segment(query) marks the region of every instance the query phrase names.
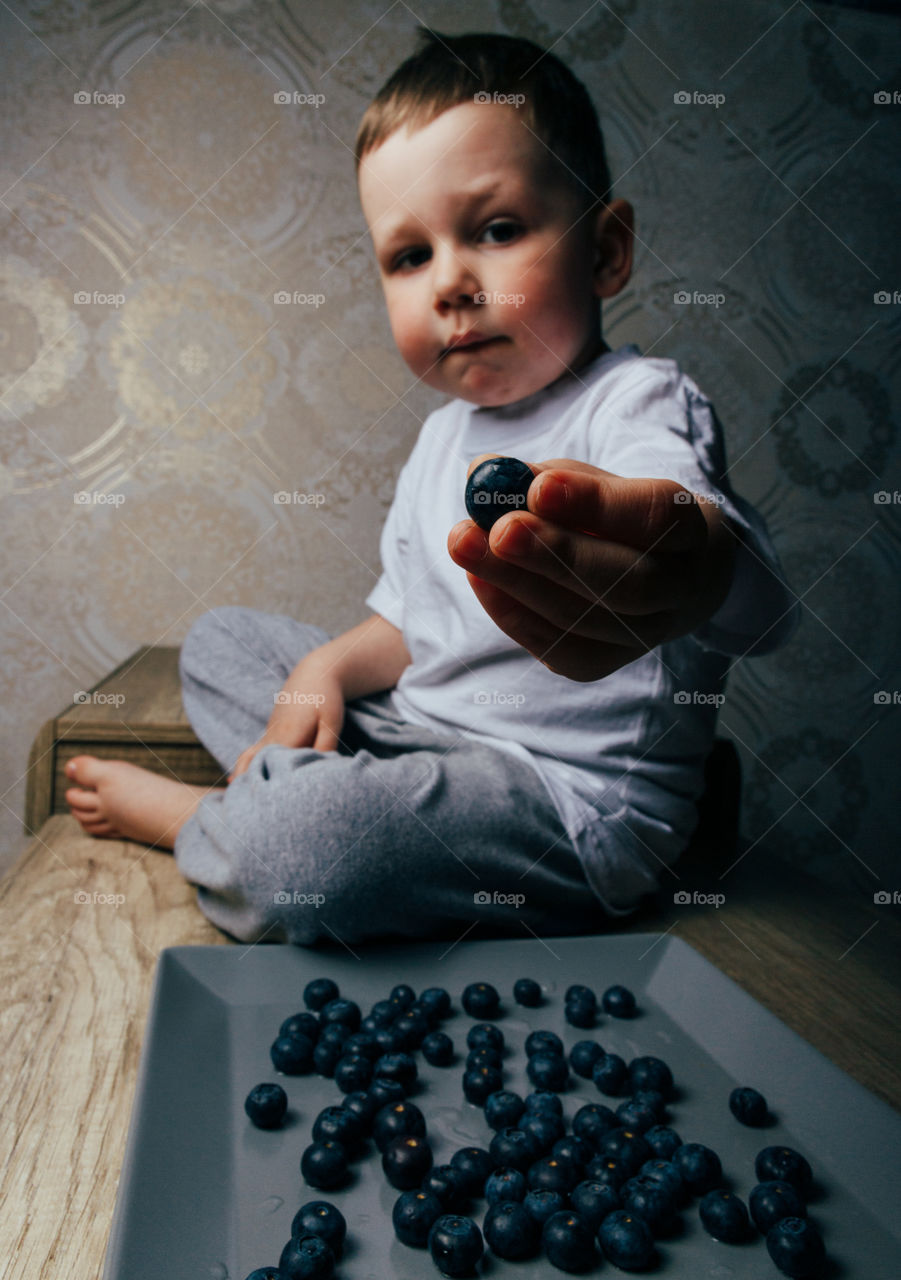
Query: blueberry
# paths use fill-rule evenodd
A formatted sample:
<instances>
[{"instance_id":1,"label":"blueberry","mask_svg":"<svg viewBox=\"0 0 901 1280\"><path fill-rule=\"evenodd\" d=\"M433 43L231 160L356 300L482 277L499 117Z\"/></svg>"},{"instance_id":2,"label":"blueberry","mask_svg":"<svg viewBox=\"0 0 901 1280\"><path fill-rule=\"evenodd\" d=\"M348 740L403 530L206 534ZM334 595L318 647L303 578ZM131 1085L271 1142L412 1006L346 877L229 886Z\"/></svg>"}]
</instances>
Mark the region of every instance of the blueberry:
<instances>
[{"instance_id":1,"label":"blueberry","mask_svg":"<svg viewBox=\"0 0 901 1280\"><path fill-rule=\"evenodd\" d=\"M565 1058L560 1054L540 1052L532 1055L529 1059L527 1067L527 1073L531 1082L539 1089L557 1091L565 1088L569 1077L569 1069Z\"/></svg>"},{"instance_id":2,"label":"blueberry","mask_svg":"<svg viewBox=\"0 0 901 1280\"><path fill-rule=\"evenodd\" d=\"M572 1273L583 1272L592 1267L598 1259L592 1232L586 1223L576 1212L562 1211L552 1215L545 1223L542 1232L542 1244L546 1257L551 1264L561 1270Z\"/></svg>"},{"instance_id":3,"label":"blueberry","mask_svg":"<svg viewBox=\"0 0 901 1280\"><path fill-rule=\"evenodd\" d=\"M587 1179L609 1185L618 1190L630 1175L630 1172L621 1161L613 1157L598 1155L589 1162L584 1171Z\"/></svg>"},{"instance_id":4,"label":"blueberry","mask_svg":"<svg viewBox=\"0 0 901 1280\"><path fill-rule=\"evenodd\" d=\"M577 1002L583 1002L595 1007L597 1006L597 998L595 992L590 988L582 984L572 984L567 989L564 995L564 1003Z\"/></svg>"},{"instance_id":5,"label":"blueberry","mask_svg":"<svg viewBox=\"0 0 901 1280\"><path fill-rule=\"evenodd\" d=\"M766 1246L772 1260L778 1269L790 1277L811 1277L819 1274L825 1261L825 1251L822 1239L817 1229L806 1217L788 1217L771 1227L766 1236Z\"/></svg>"},{"instance_id":6,"label":"blueberry","mask_svg":"<svg viewBox=\"0 0 901 1280\"><path fill-rule=\"evenodd\" d=\"M702 1225L711 1236L726 1243L738 1243L748 1238L750 1231L750 1222L747 1209L743 1201L732 1193L722 1189L714 1189L705 1194L699 1203L699 1214Z\"/></svg>"},{"instance_id":7,"label":"blueberry","mask_svg":"<svg viewBox=\"0 0 901 1280\"><path fill-rule=\"evenodd\" d=\"M769 1146L760 1151L755 1159L755 1173L759 1182L770 1180L788 1181L805 1200L811 1187L812 1173L810 1165L802 1155L790 1147Z\"/></svg>"},{"instance_id":8,"label":"blueberry","mask_svg":"<svg viewBox=\"0 0 901 1280\"><path fill-rule=\"evenodd\" d=\"M657 1114L654 1109L632 1098L620 1104L616 1109L615 1113L620 1125L643 1133L657 1124Z\"/></svg>"},{"instance_id":9,"label":"blueberry","mask_svg":"<svg viewBox=\"0 0 901 1280\"><path fill-rule=\"evenodd\" d=\"M525 1109L525 1103L519 1095L511 1091L501 1090L489 1096L486 1100L484 1108L485 1120L492 1129L498 1130L515 1125L524 1113Z\"/></svg>"},{"instance_id":10,"label":"blueberry","mask_svg":"<svg viewBox=\"0 0 901 1280\"><path fill-rule=\"evenodd\" d=\"M284 1273L277 1268L271 1267L264 1267L255 1270L246 1277L246 1280L284 1280Z\"/></svg>"},{"instance_id":11,"label":"blueberry","mask_svg":"<svg viewBox=\"0 0 901 1280\"><path fill-rule=\"evenodd\" d=\"M448 1016L451 1010L451 999L449 994L444 988L432 987L425 990L420 994L419 1002L422 1007L432 1011L437 1018L442 1019Z\"/></svg>"},{"instance_id":12,"label":"blueberry","mask_svg":"<svg viewBox=\"0 0 901 1280\"><path fill-rule=\"evenodd\" d=\"M671 1070L667 1063L656 1057L646 1055L632 1059L628 1068L631 1091L648 1090L658 1090L666 1100L672 1097L674 1084Z\"/></svg>"},{"instance_id":13,"label":"blueberry","mask_svg":"<svg viewBox=\"0 0 901 1280\"><path fill-rule=\"evenodd\" d=\"M730 1110L737 1120L745 1125L753 1127L759 1126L765 1123L768 1115L768 1106L765 1098L756 1089L749 1087L737 1087L731 1091L728 1101Z\"/></svg>"},{"instance_id":14,"label":"blueberry","mask_svg":"<svg viewBox=\"0 0 901 1280\"><path fill-rule=\"evenodd\" d=\"M566 1196L560 1192L547 1190L535 1190L527 1192L522 1205L530 1216L541 1226L554 1214L564 1210L566 1206Z\"/></svg>"},{"instance_id":15,"label":"blueberry","mask_svg":"<svg viewBox=\"0 0 901 1280\"><path fill-rule=\"evenodd\" d=\"M655 1155L662 1160L670 1160L675 1151L682 1145L682 1139L676 1131L666 1125L657 1125L645 1132L643 1136Z\"/></svg>"},{"instance_id":16,"label":"blueberry","mask_svg":"<svg viewBox=\"0 0 901 1280\"><path fill-rule=\"evenodd\" d=\"M393 1139L406 1136L426 1137L426 1123L422 1112L416 1105L408 1101L389 1104L378 1112L373 1123L373 1140L382 1154Z\"/></svg>"},{"instance_id":17,"label":"blueberry","mask_svg":"<svg viewBox=\"0 0 901 1280\"><path fill-rule=\"evenodd\" d=\"M517 458L500 456L485 460L473 469L466 482L464 500L468 515L481 529L489 530L497 520L510 511L526 510L528 489L535 476L531 468Z\"/></svg>"},{"instance_id":18,"label":"blueberry","mask_svg":"<svg viewBox=\"0 0 901 1280\"><path fill-rule=\"evenodd\" d=\"M473 1196L481 1195L488 1177L496 1166L495 1160L486 1150L476 1147L468 1147L457 1150L451 1158L450 1164L459 1174L467 1194Z\"/></svg>"},{"instance_id":19,"label":"blueberry","mask_svg":"<svg viewBox=\"0 0 901 1280\"><path fill-rule=\"evenodd\" d=\"M632 1017L636 1010L635 997L631 991L623 986L617 984L612 986L605 991L602 998L602 1006L605 1012L615 1017L624 1018Z\"/></svg>"},{"instance_id":20,"label":"blueberry","mask_svg":"<svg viewBox=\"0 0 901 1280\"><path fill-rule=\"evenodd\" d=\"M340 1090L344 1093L348 1093L365 1090L368 1086L372 1078L373 1070L372 1063L368 1058L344 1054L337 1062L334 1069L334 1079Z\"/></svg>"},{"instance_id":21,"label":"blueberry","mask_svg":"<svg viewBox=\"0 0 901 1280\"><path fill-rule=\"evenodd\" d=\"M530 1033L525 1042L525 1052L528 1058L540 1052L550 1052L564 1055L564 1046L562 1040L557 1034L549 1030L541 1029Z\"/></svg>"},{"instance_id":22,"label":"blueberry","mask_svg":"<svg viewBox=\"0 0 901 1280\"><path fill-rule=\"evenodd\" d=\"M657 1119L658 1123L662 1121L666 1112L666 1101L662 1092L655 1089L638 1089L633 1092L631 1101L650 1108Z\"/></svg>"},{"instance_id":23,"label":"blueberry","mask_svg":"<svg viewBox=\"0 0 901 1280\"><path fill-rule=\"evenodd\" d=\"M576 1185L569 1193L569 1199L572 1209L579 1214L593 1232L596 1232L601 1222L612 1211L622 1207L621 1197L613 1186L592 1180L585 1180Z\"/></svg>"},{"instance_id":24,"label":"blueberry","mask_svg":"<svg viewBox=\"0 0 901 1280\"><path fill-rule=\"evenodd\" d=\"M596 1041L584 1040L576 1043L571 1050L569 1056L569 1064L574 1073L585 1079L591 1079L594 1063L604 1055L604 1050Z\"/></svg>"},{"instance_id":25,"label":"blueberry","mask_svg":"<svg viewBox=\"0 0 901 1280\"><path fill-rule=\"evenodd\" d=\"M244 1103L244 1109L247 1116L256 1127L262 1129L273 1129L280 1126L287 1110L287 1095L281 1085L270 1083L262 1083L255 1086L248 1094Z\"/></svg>"},{"instance_id":26,"label":"blueberry","mask_svg":"<svg viewBox=\"0 0 901 1280\"><path fill-rule=\"evenodd\" d=\"M490 1155L498 1167L515 1169L525 1172L537 1156L538 1148L532 1135L517 1127L509 1127L498 1131L491 1140L489 1148Z\"/></svg>"},{"instance_id":27,"label":"blueberry","mask_svg":"<svg viewBox=\"0 0 901 1280\"><path fill-rule=\"evenodd\" d=\"M502 1059L501 1052L491 1046L481 1046L468 1051L465 1062L465 1069L478 1068L484 1066L501 1067Z\"/></svg>"},{"instance_id":28,"label":"blueberry","mask_svg":"<svg viewBox=\"0 0 901 1280\"><path fill-rule=\"evenodd\" d=\"M332 1023L321 1023L317 1039L317 1043L342 1046L353 1033L350 1028L339 1022Z\"/></svg>"},{"instance_id":29,"label":"blueberry","mask_svg":"<svg viewBox=\"0 0 901 1280\"><path fill-rule=\"evenodd\" d=\"M572 1164L582 1169L592 1157L594 1153L593 1149L587 1141L574 1133L559 1139L554 1143L551 1153L555 1157L567 1160Z\"/></svg>"},{"instance_id":30,"label":"blueberry","mask_svg":"<svg viewBox=\"0 0 901 1280\"><path fill-rule=\"evenodd\" d=\"M503 1082L503 1075L499 1068L492 1066L484 1066L468 1069L463 1075L463 1092L468 1102L481 1106L491 1094L499 1091Z\"/></svg>"},{"instance_id":31,"label":"blueberry","mask_svg":"<svg viewBox=\"0 0 901 1280\"><path fill-rule=\"evenodd\" d=\"M468 1049L490 1048L502 1054L505 1043L503 1032L493 1023L476 1023L468 1030L466 1042Z\"/></svg>"},{"instance_id":32,"label":"blueberry","mask_svg":"<svg viewBox=\"0 0 901 1280\"><path fill-rule=\"evenodd\" d=\"M596 1015L596 1003L590 1003L585 1000L573 1000L566 1001L564 1008L564 1017L570 1025L583 1029L591 1028L595 1025Z\"/></svg>"},{"instance_id":33,"label":"blueberry","mask_svg":"<svg viewBox=\"0 0 901 1280\"><path fill-rule=\"evenodd\" d=\"M467 1182L458 1170L449 1164L433 1166L422 1182L421 1189L432 1193L440 1200L444 1212L457 1212L463 1208L468 1198Z\"/></svg>"},{"instance_id":34,"label":"blueberry","mask_svg":"<svg viewBox=\"0 0 901 1280\"><path fill-rule=\"evenodd\" d=\"M397 1031L393 1023L391 1025L379 1027L373 1034L381 1056L402 1051L404 1038L402 1033Z\"/></svg>"},{"instance_id":35,"label":"blueberry","mask_svg":"<svg viewBox=\"0 0 901 1280\"><path fill-rule=\"evenodd\" d=\"M308 1009L319 1012L328 1002L339 998L339 988L331 979L325 978L311 980L306 986L303 995L304 1003Z\"/></svg>"},{"instance_id":36,"label":"blueberry","mask_svg":"<svg viewBox=\"0 0 901 1280\"><path fill-rule=\"evenodd\" d=\"M393 988L388 997L389 1001L398 1005L404 1010L408 1009L415 1002L416 994L412 987L406 984L399 984Z\"/></svg>"},{"instance_id":37,"label":"blueberry","mask_svg":"<svg viewBox=\"0 0 901 1280\"><path fill-rule=\"evenodd\" d=\"M424 1058L431 1066L442 1067L451 1065L454 1058L454 1046L450 1037L442 1031L433 1031L422 1041L421 1050Z\"/></svg>"},{"instance_id":38,"label":"blueberry","mask_svg":"<svg viewBox=\"0 0 901 1280\"><path fill-rule=\"evenodd\" d=\"M305 1036L299 1034L295 1036L278 1036L270 1048L270 1058L276 1070L289 1075L308 1073L313 1069L315 1052L313 1042Z\"/></svg>"},{"instance_id":39,"label":"blueberry","mask_svg":"<svg viewBox=\"0 0 901 1280\"><path fill-rule=\"evenodd\" d=\"M367 1096L372 1102L374 1116L381 1109L390 1104L404 1101L406 1097L406 1088L398 1081L376 1076L371 1087L367 1092Z\"/></svg>"},{"instance_id":40,"label":"blueberry","mask_svg":"<svg viewBox=\"0 0 901 1280\"><path fill-rule=\"evenodd\" d=\"M641 1217L647 1224L655 1236L666 1233L672 1225L675 1217L677 1192L664 1181L639 1173L626 1181L619 1190L624 1209Z\"/></svg>"},{"instance_id":41,"label":"blueberry","mask_svg":"<svg viewBox=\"0 0 901 1280\"><path fill-rule=\"evenodd\" d=\"M341 1106L343 1110L347 1111L357 1119L359 1127L359 1134L361 1138L370 1134L374 1117L379 1108L368 1091L355 1091L346 1095Z\"/></svg>"},{"instance_id":42,"label":"blueberry","mask_svg":"<svg viewBox=\"0 0 901 1280\"><path fill-rule=\"evenodd\" d=\"M329 1141L338 1142L346 1152L358 1144L363 1134L364 1124L355 1113L341 1105L332 1105L325 1108L317 1115L312 1128L313 1141L319 1143Z\"/></svg>"},{"instance_id":43,"label":"blueberry","mask_svg":"<svg viewBox=\"0 0 901 1280\"><path fill-rule=\"evenodd\" d=\"M512 1168L499 1168L490 1174L485 1183L484 1194L486 1201L491 1205L501 1202L520 1202L524 1199L527 1189L526 1179L522 1171Z\"/></svg>"},{"instance_id":44,"label":"blueberry","mask_svg":"<svg viewBox=\"0 0 901 1280\"><path fill-rule=\"evenodd\" d=\"M626 1081L627 1069L625 1061L619 1055L607 1052L596 1060L592 1070L592 1079L598 1090L607 1095L615 1095L621 1092Z\"/></svg>"},{"instance_id":45,"label":"blueberry","mask_svg":"<svg viewBox=\"0 0 901 1280\"><path fill-rule=\"evenodd\" d=\"M302 1176L309 1185L325 1190L337 1189L347 1181L348 1171L345 1150L341 1144L333 1140L327 1140L320 1142L314 1142L305 1149L302 1156L300 1166Z\"/></svg>"},{"instance_id":46,"label":"blueberry","mask_svg":"<svg viewBox=\"0 0 901 1280\"><path fill-rule=\"evenodd\" d=\"M334 1205L326 1201L319 1200L309 1202L301 1207L294 1216L291 1227L291 1237L318 1236L324 1239L331 1249L336 1259L341 1258L346 1232L346 1221L340 1210Z\"/></svg>"},{"instance_id":47,"label":"blueberry","mask_svg":"<svg viewBox=\"0 0 901 1280\"><path fill-rule=\"evenodd\" d=\"M307 1236L299 1238L293 1237L284 1247L279 1262L279 1274L287 1280L330 1280L334 1273L335 1260L334 1255L326 1241L318 1236Z\"/></svg>"},{"instance_id":48,"label":"blueberry","mask_svg":"<svg viewBox=\"0 0 901 1280\"><path fill-rule=\"evenodd\" d=\"M425 1138L411 1135L393 1138L384 1149L382 1155L382 1168L389 1183L398 1190L409 1190L419 1186L433 1165L433 1157L431 1149Z\"/></svg>"},{"instance_id":49,"label":"blueberry","mask_svg":"<svg viewBox=\"0 0 901 1280\"><path fill-rule=\"evenodd\" d=\"M431 1029L429 1021L423 1014L415 1011L411 1008L398 1017L389 1030L393 1032L398 1048L403 1051L417 1050Z\"/></svg>"},{"instance_id":50,"label":"blueberry","mask_svg":"<svg viewBox=\"0 0 901 1280\"><path fill-rule=\"evenodd\" d=\"M517 1124L517 1128L527 1133L532 1139L538 1152L542 1153L548 1151L551 1147L560 1137L564 1136L565 1126L563 1118L550 1111L543 1112L526 1112Z\"/></svg>"},{"instance_id":51,"label":"blueberry","mask_svg":"<svg viewBox=\"0 0 901 1280\"><path fill-rule=\"evenodd\" d=\"M464 989L461 1001L464 1011L471 1016L480 1019L491 1018L497 1015L500 1005L500 999L499 994L495 987L487 983L471 983Z\"/></svg>"},{"instance_id":52,"label":"blueberry","mask_svg":"<svg viewBox=\"0 0 901 1280\"><path fill-rule=\"evenodd\" d=\"M525 1102L526 1113L534 1114L545 1114L549 1112L559 1117L563 1117L563 1103L555 1091L544 1089L538 1089L526 1095Z\"/></svg>"},{"instance_id":53,"label":"blueberry","mask_svg":"<svg viewBox=\"0 0 901 1280\"><path fill-rule=\"evenodd\" d=\"M333 1076L337 1064L343 1056L343 1044L339 1041L321 1036L312 1051L312 1065L318 1073L329 1078ZM273 1062L275 1047L273 1046ZM281 1042L277 1040L276 1045Z\"/></svg>"},{"instance_id":54,"label":"blueberry","mask_svg":"<svg viewBox=\"0 0 901 1280\"><path fill-rule=\"evenodd\" d=\"M670 1161L658 1159L650 1159L640 1166L639 1175L650 1178L663 1184L669 1188L676 1204L685 1200L687 1196L684 1180L676 1165Z\"/></svg>"},{"instance_id":55,"label":"blueberry","mask_svg":"<svg viewBox=\"0 0 901 1280\"><path fill-rule=\"evenodd\" d=\"M426 1247L431 1227L444 1211L444 1207L438 1197L427 1191L411 1189L403 1192L395 1203L392 1213L392 1222L396 1236L403 1244L414 1247Z\"/></svg>"},{"instance_id":56,"label":"blueberry","mask_svg":"<svg viewBox=\"0 0 901 1280\"><path fill-rule=\"evenodd\" d=\"M653 1233L643 1218L626 1210L615 1210L602 1221L597 1233L597 1241L604 1255L610 1262L624 1270L640 1270L650 1263L655 1250Z\"/></svg>"},{"instance_id":57,"label":"blueberry","mask_svg":"<svg viewBox=\"0 0 901 1280\"><path fill-rule=\"evenodd\" d=\"M321 1028L319 1021L312 1012L302 1012L285 1019L279 1029L279 1036L303 1034L314 1043L318 1038Z\"/></svg>"},{"instance_id":58,"label":"blueberry","mask_svg":"<svg viewBox=\"0 0 901 1280\"><path fill-rule=\"evenodd\" d=\"M429 1233L428 1246L433 1261L441 1273L452 1278L471 1276L484 1248L481 1232L473 1219L460 1215L445 1214L436 1219Z\"/></svg>"},{"instance_id":59,"label":"blueberry","mask_svg":"<svg viewBox=\"0 0 901 1280\"><path fill-rule=\"evenodd\" d=\"M339 1023L349 1028L351 1032L358 1030L361 1018L361 1011L358 1005L349 999L335 998L326 1003L320 1010L320 1023L326 1025Z\"/></svg>"},{"instance_id":60,"label":"blueberry","mask_svg":"<svg viewBox=\"0 0 901 1280\"><path fill-rule=\"evenodd\" d=\"M378 1026L383 1028L391 1025L398 1015L397 1006L386 1000L375 1002L368 1016Z\"/></svg>"},{"instance_id":61,"label":"blueberry","mask_svg":"<svg viewBox=\"0 0 901 1280\"><path fill-rule=\"evenodd\" d=\"M580 1171L569 1162L551 1156L538 1159L529 1168L526 1176L529 1190L552 1190L566 1194L576 1185L580 1178Z\"/></svg>"},{"instance_id":62,"label":"blueberry","mask_svg":"<svg viewBox=\"0 0 901 1280\"><path fill-rule=\"evenodd\" d=\"M384 1055L377 1060L374 1069L374 1076L378 1079L387 1079L399 1082L408 1091L417 1078L418 1072L416 1061L409 1053L401 1052Z\"/></svg>"},{"instance_id":63,"label":"blueberry","mask_svg":"<svg viewBox=\"0 0 901 1280\"><path fill-rule=\"evenodd\" d=\"M531 1258L538 1252L541 1236L541 1228L518 1201L499 1201L490 1205L485 1217L483 1227L485 1241L494 1254L503 1259L517 1261Z\"/></svg>"},{"instance_id":64,"label":"blueberry","mask_svg":"<svg viewBox=\"0 0 901 1280\"><path fill-rule=\"evenodd\" d=\"M769 1180L759 1183L753 1188L749 1197L749 1206L751 1215L758 1228L764 1235L778 1222L787 1217L806 1217L806 1207L803 1200L797 1191L790 1183L779 1180Z\"/></svg>"},{"instance_id":65,"label":"blueberry","mask_svg":"<svg viewBox=\"0 0 901 1280\"><path fill-rule=\"evenodd\" d=\"M603 1104L589 1103L581 1107L574 1115L572 1125L573 1133L587 1141L596 1149L599 1141L607 1132L620 1126L612 1109Z\"/></svg>"},{"instance_id":66,"label":"blueberry","mask_svg":"<svg viewBox=\"0 0 901 1280\"><path fill-rule=\"evenodd\" d=\"M601 1138L599 1145L599 1154L613 1157L620 1162L629 1175L634 1174L651 1155L650 1149L642 1136L635 1131L624 1128L618 1128L612 1130Z\"/></svg>"},{"instance_id":67,"label":"blueberry","mask_svg":"<svg viewBox=\"0 0 901 1280\"><path fill-rule=\"evenodd\" d=\"M515 982L513 989L514 1000L525 1007L533 1008L541 1005L542 994L540 985L532 979L522 978Z\"/></svg>"},{"instance_id":68,"label":"blueberry","mask_svg":"<svg viewBox=\"0 0 901 1280\"><path fill-rule=\"evenodd\" d=\"M722 1171L720 1159L714 1151L700 1143L684 1143L673 1154L672 1160L682 1177L689 1192L697 1197L719 1187L722 1180Z\"/></svg>"}]
</instances>

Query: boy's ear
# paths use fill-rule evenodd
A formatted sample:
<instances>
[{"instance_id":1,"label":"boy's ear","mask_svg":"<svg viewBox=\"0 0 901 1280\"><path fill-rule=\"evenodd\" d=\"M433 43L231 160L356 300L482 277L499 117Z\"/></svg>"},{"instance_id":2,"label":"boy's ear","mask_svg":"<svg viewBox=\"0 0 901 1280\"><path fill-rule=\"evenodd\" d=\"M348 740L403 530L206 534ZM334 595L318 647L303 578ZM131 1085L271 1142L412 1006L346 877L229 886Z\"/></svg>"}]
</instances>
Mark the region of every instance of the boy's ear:
<instances>
[{"instance_id":1,"label":"boy's ear","mask_svg":"<svg viewBox=\"0 0 901 1280\"><path fill-rule=\"evenodd\" d=\"M634 212L630 203L623 199L615 199L600 209L596 216L594 239L595 243L594 280L595 293L600 298L610 298L619 293L627 284L631 274L633 255L634 233Z\"/></svg>"}]
</instances>

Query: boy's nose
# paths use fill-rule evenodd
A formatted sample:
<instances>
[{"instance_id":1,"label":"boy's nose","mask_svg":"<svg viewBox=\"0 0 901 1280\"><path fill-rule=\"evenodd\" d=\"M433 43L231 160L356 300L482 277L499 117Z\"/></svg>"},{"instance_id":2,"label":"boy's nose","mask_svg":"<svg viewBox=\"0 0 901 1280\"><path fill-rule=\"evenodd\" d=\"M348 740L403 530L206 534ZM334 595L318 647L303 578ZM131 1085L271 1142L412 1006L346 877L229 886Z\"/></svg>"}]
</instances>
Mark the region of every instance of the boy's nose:
<instances>
[{"instance_id":1,"label":"boy's nose","mask_svg":"<svg viewBox=\"0 0 901 1280\"><path fill-rule=\"evenodd\" d=\"M479 281L467 262L458 254L446 249L440 256L436 256L434 271L435 305L439 310L444 311L452 307L474 303L480 291Z\"/></svg>"}]
</instances>

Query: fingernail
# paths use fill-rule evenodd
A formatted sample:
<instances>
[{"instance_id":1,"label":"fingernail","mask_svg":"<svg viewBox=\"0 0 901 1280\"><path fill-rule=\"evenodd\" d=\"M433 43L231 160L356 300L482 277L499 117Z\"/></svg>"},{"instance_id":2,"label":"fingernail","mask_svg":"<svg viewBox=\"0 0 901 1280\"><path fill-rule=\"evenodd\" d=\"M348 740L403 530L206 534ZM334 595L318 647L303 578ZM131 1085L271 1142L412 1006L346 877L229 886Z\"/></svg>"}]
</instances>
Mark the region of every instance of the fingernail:
<instances>
[{"instance_id":1,"label":"fingernail","mask_svg":"<svg viewBox=\"0 0 901 1280\"><path fill-rule=\"evenodd\" d=\"M523 556L529 553L533 545L532 535L528 528L519 520L511 520L499 539L499 550L504 554L510 556Z\"/></svg>"},{"instance_id":2,"label":"fingernail","mask_svg":"<svg viewBox=\"0 0 901 1280\"><path fill-rule=\"evenodd\" d=\"M471 529L467 529L456 540L453 545L454 554L473 563L478 562L484 559L488 550L487 540L480 534Z\"/></svg>"}]
</instances>

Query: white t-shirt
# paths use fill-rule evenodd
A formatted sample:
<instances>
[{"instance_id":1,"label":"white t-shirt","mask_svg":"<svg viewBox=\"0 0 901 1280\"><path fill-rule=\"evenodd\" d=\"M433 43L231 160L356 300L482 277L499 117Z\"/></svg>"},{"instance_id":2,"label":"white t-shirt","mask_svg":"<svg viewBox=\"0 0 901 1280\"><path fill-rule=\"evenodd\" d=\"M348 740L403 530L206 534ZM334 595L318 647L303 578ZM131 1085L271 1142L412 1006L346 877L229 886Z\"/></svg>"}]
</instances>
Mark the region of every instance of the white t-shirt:
<instances>
[{"instance_id":1,"label":"white t-shirt","mask_svg":"<svg viewBox=\"0 0 901 1280\"><path fill-rule=\"evenodd\" d=\"M694 829L705 760L713 743L718 706L732 655L767 653L784 643L798 623L798 605L781 580L778 561L759 513L733 492L725 477L723 434L710 403L673 360L644 358L636 345L628 344L514 404L490 408L455 399L429 415L401 473L380 541L382 575L365 603L401 630L412 659L390 696L401 718L455 736L463 735L511 752L535 768L548 789L593 889L608 911L626 914L657 884L664 865L675 861ZM660 646L601 680L581 683L551 672L499 629L478 602L461 567L451 560L445 544L450 527L467 516L464 495L468 465L477 454L494 452L537 462L559 457L583 461L621 476L671 479L717 502L741 532L730 594L716 615L694 633Z\"/></svg>"}]
</instances>

